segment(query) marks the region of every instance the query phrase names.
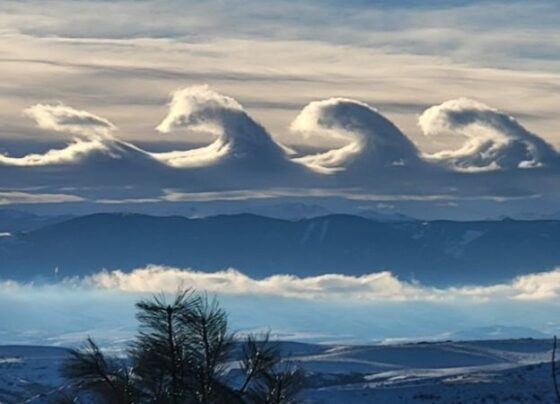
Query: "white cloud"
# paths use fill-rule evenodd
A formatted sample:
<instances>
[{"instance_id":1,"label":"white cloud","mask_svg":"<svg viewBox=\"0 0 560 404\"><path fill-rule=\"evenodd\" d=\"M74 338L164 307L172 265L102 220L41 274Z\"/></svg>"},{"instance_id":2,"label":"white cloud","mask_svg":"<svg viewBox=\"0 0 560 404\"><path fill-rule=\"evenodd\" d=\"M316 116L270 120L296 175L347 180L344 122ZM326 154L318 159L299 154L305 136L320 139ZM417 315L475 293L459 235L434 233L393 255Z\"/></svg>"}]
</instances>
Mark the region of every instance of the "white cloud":
<instances>
[{"instance_id":1,"label":"white cloud","mask_svg":"<svg viewBox=\"0 0 560 404\"><path fill-rule=\"evenodd\" d=\"M119 271L104 271L85 278L64 279L57 283L19 283L9 280L0 280L0 325L3 341L66 345L81 342L87 334L110 344L133 337L137 328L134 318L134 302L155 293L165 292L174 293L178 287L190 287L216 295L229 314L232 327L237 330L271 329L274 333L287 333L300 340L306 335L324 335L323 341L346 339L369 341L380 338L417 338L428 335L445 336L454 331L499 324L527 327L554 334L558 331L551 324L560 306L560 270L531 274L500 284L450 288L437 288L399 280L387 271L357 276L336 274L308 277L281 275L260 279L250 278L233 269L209 273L188 269L152 266L126 273ZM13 316L13 307L18 307L18 316Z\"/></svg>"},{"instance_id":2,"label":"white cloud","mask_svg":"<svg viewBox=\"0 0 560 404\"><path fill-rule=\"evenodd\" d=\"M73 138L66 147L59 149L52 149L42 153L33 153L18 157L0 154L0 165L21 167L59 165L63 164L78 165L91 157L102 156L106 159L99 160L100 164L106 163L107 159L123 160L127 163L150 160L154 163L158 163L147 153L130 143L119 140L111 134L118 128L108 120L83 110L78 110L63 104L54 105L38 104L24 110L24 115L33 119L40 129L49 130L72 134ZM104 167L99 167L100 172Z\"/></svg>"},{"instance_id":3,"label":"white cloud","mask_svg":"<svg viewBox=\"0 0 560 404\"><path fill-rule=\"evenodd\" d=\"M35 204L50 203L73 202L79 202L84 200L83 198L75 195L67 194L41 193L18 192L14 191L0 191L0 205L23 204Z\"/></svg>"},{"instance_id":4,"label":"white cloud","mask_svg":"<svg viewBox=\"0 0 560 404\"><path fill-rule=\"evenodd\" d=\"M459 99L428 109L419 120L427 135L450 134L469 138L464 146L458 150L421 155L414 143L388 119L367 104L349 99L335 98L309 103L293 122L292 129L304 135L311 133L322 138L335 138L349 143L344 146L323 152L295 157L248 114L236 100L213 91L207 85L182 88L173 93L168 113L157 129L165 133L176 130L197 131L217 137L209 146L166 152L149 152L112 134L115 128L108 120L67 106L38 105L28 110L41 128L71 132L74 137L66 147L20 156L0 155L0 168L5 174L1 187L13 191L40 187L59 194L67 186L80 188L79 196L100 203L141 203L207 201L212 199L233 200L291 197L320 198L336 197L350 200L393 201L491 200L500 201L546 194L550 189L545 182L556 171L522 170L544 166L560 168L558 153L543 140L527 131L510 116L470 100ZM485 171L509 168L506 174L511 181L506 187L502 180ZM458 177L456 170L477 173Z\"/></svg>"},{"instance_id":5,"label":"white cloud","mask_svg":"<svg viewBox=\"0 0 560 404\"><path fill-rule=\"evenodd\" d=\"M53 149L41 154L37 153L30 154L20 157L11 157L8 155L0 155L0 165L17 166L21 167L30 166L43 166L63 164L75 163L95 152L108 152L109 149L106 143L100 139L87 140L75 139L65 147L61 149Z\"/></svg>"},{"instance_id":6,"label":"white cloud","mask_svg":"<svg viewBox=\"0 0 560 404\"><path fill-rule=\"evenodd\" d=\"M456 150L446 150L427 156L431 160L448 164L455 169L465 171L478 171L521 168L533 168L558 163L559 157L553 147L537 136L529 132L515 120L512 116L473 100L460 98L427 109L419 118L419 125L426 136L448 135L455 136L462 136L467 139L463 146Z\"/></svg>"},{"instance_id":7,"label":"white cloud","mask_svg":"<svg viewBox=\"0 0 560 404\"><path fill-rule=\"evenodd\" d=\"M111 122L106 119L82 110L78 110L63 104L54 105L42 104L37 104L24 110L24 115L34 120L39 128L43 129L72 134L75 138L65 147L61 149L53 149L43 153L34 153L19 157L12 157L0 154L0 165L17 166L23 167L28 166L43 166L74 163L81 161L89 155L98 152L110 154L112 139L111 133L117 128Z\"/></svg>"},{"instance_id":8,"label":"white cloud","mask_svg":"<svg viewBox=\"0 0 560 404\"><path fill-rule=\"evenodd\" d=\"M24 110L24 114L36 121L38 127L45 129L74 134L90 138L108 137L116 128L111 122L104 118L97 116L86 111L74 109L63 104L55 105L41 104L37 104Z\"/></svg>"},{"instance_id":9,"label":"white cloud","mask_svg":"<svg viewBox=\"0 0 560 404\"><path fill-rule=\"evenodd\" d=\"M507 283L484 286L475 285L460 287L437 288L400 280L388 271L367 274L360 276L352 276L341 274L327 274L318 276L300 277L293 275L276 275L260 279L253 279L234 269L208 273L189 269L184 269L162 266L150 266L128 272L116 271L104 271L81 279L77 278L66 280L69 285L88 286L106 289L130 292L173 292L180 285L211 293L241 295L259 295L301 299L317 299L331 301L460 301L483 302L515 300L546 300L560 298L560 269L550 271L520 276Z\"/></svg>"},{"instance_id":10,"label":"white cloud","mask_svg":"<svg viewBox=\"0 0 560 404\"><path fill-rule=\"evenodd\" d=\"M271 199L287 197L322 198L334 197L357 201L386 202L409 201L419 202L458 201L462 200L502 202L522 199L529 200L537 198L541 195L502 196L497 194L491 194L472 196L467 196L451 194L423 193L415 194L405 193L385 194L370 192L354 188L323 189L319 188L270 188L263 190L243 190L204 192L184 192L178 189L164 189L160 201L177 202L200 202L220 200L227 201L238 201L260 199Z\"/></svg>"},{"instance_id":11,"label":"white cloud","mask_svg":"<svg viewBox=\"0 0 560 404\"><path fill-rule=\"evenodd\" d=\"M320 171L346 169L353 165L357 165L360 169L365 170L367 166L386 167L413 164L418 162L418 152L413 144L393 123L367 104L354 100L338 98L332 98L327 100L312 102L303 109L291 125L292 130L305 134L312 133L347 140L348 144L340 148L315 155L305 156L296 160Z\"/></svg>"},{"instance_id":12,"label":"white cloud","mask_svg":"<svg viewBox=\"0 0 560 404\"><path fill-rule=\"evenodd\" d=\"M262 126L253 120L235 99L213 92L207 85L184 88L173 92L168 114L156 129L164 134L176 129L186 129L208 133L218 136L216 140L208 146L192 150L161 153L153 153L152 155L169 165L177 167L194 167L213 164L222 160L249 160L258 159L264 165L285 159L286 149L275 142Z\"/></svg>"}]
</instances>

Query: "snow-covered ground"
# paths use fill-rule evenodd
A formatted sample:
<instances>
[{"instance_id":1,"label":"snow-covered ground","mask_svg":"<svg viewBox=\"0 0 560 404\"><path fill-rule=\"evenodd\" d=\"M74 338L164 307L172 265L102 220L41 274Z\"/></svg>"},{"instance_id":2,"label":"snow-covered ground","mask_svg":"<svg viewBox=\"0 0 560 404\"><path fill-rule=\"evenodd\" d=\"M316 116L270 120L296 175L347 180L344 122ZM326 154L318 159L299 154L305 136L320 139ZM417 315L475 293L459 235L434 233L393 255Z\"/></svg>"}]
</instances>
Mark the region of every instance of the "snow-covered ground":
<instances>
[{"instance_id":1,"label":"snow-covered ground","mask_svg":"<svg viewBox=\"0 0 560 404\"><path fill-rule=\"evenodd\" d=\"M308 403L398 403L421 402L461 403L554 402L550 360L551 354L551 340L518 339L495 341L448 342L413 343L386 345L323 345L282 342L282 348L285 354L305 368L308 374L308 387L301 396ZM59 364L69 355L65 348L29 346L0 346L0 403L47 403L49 394L65 384L58 372Z\"/></svg>"},{"instance_id":2,"label":"snow-covered ground","mask_svg":"<svg viewBox=\"0 0 560 404\"><path fill-rule=\"evenodd\" d=\"M68 350L63 348L35 346L0 346L0 403L35 403L48 402L48 398L59 388L64 387L65 381L59 374L60 363L68 356Z\"/></svg>"}]
</instances>

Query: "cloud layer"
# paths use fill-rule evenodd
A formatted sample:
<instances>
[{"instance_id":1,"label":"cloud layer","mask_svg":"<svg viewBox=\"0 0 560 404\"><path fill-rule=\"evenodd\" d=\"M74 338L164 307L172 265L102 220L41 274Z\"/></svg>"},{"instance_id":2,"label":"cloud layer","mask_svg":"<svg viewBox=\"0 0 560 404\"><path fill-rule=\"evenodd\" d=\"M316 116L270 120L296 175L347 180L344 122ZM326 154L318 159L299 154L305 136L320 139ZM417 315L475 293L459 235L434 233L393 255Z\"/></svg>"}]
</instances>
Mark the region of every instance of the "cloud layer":
<instances>
[{"instance_id":1,"label":"cloud layer","mask_svg":"<svg viewBox=\"0 0 560 404\"><path fill-rule=\"evenodd\" d=\"M446 150L431 154L423 152L389 119L372 106L356 100L337 98L311 102L297 115L291 126L292 131L302 137L302 143L309 135L328 142L333 139L346 144L318 152L301 150L297 152L281 144L234 99L204 86L191 86L172 92L168 112L157 127L159 140L173 132L181 131L186 140L193 133L204 133L210 143L206 146L155 152L118 138L116 126L107 119L61 104L55 105L39 104L27 109L24 114L35 120L40 129L64 133L71 137L66 147L18 156L0 155L1 188L13 192L26 192L30 189L41 188L43 193L68 194L68 188L77 200L122 202L147 201L180 201L170 195L214 194L216 198L237 192L249 198L263 193L277 197L330 197L369 200L386 199L427 200L487 198L532 198L536 195L549 194L560 167L559 153L542 139L526 130L511 116L472 100L458 99L428 109L420 116L419 124L427 136L435 137L443 135L467 139L464 145L455 150Z\"/></svg>"},{"instance_id":2,"label":"cloud layer","mask_svg":"<svg viewBox=\"0 0 560 404\"><path fill-rule=\"evenodd\" d=\"M277 335L294 340L337 341L346 340L363 342L382 339L419 338L448 338L452 332L500 325L524 327L551 334L558 333L559 326L555 316L560 306L560 269L519 277L502 284L439 289L429 286L400 281L389 272L379 272L357 277L335 274L314 277L274 276L262 279L253 279L233 269L210 273L189 269L151 266L126 273L119 271L105 271L86 278L65 279L53 284L23 284L8 280L0 281L0 337L4 343L80 344L89 334L108 346L132 338L138 326L134 320L134 301L164 291L172 294L180 287L192 287L216 296L229 313L232 327L240 331L270 329ZM18 316L13 316L13 307L18 307Z\"/></svg>"},{"instance_id":3,"label":"cloud layer","mask_svg":"<svg viewBox=\"0 0 560 404\"><path fill-rule=\"evenodd\" d=\"M174 292L180 285L219 294L276 296L292 299L306 299L331 301L425 301L460 301L483 302L509 300L537 301L560 299L560 269L520 276L507 283L491 285L438 288L400 280L388 271L373 273L361 276L352 276L341 274L327 274L318 276L302 277L291 275L276 275L260 279L253 279L234 269L210 273L193 270L161 266L149 266L128 272L123 272L118 270L101 272L84 278L71 278L64 281L67 285L79 287L91 287L129 292ZM2 287L14 287L13 283L8 282Z\"/></svg>"}]
</instances>

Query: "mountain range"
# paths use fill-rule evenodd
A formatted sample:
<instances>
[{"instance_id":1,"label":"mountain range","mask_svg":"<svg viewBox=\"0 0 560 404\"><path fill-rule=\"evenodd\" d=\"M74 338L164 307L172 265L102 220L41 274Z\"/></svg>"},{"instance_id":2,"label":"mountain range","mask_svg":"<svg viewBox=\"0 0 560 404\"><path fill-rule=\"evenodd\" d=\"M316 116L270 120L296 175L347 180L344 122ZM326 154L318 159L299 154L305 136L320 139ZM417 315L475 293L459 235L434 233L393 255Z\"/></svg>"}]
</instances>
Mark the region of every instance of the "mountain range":
<instances>
[{"instance_id":1,"label":"mountain range","mask_svg":"<svg viewBox=\"0 0 560 404\"><path fill-rule=\"evenodd\" d=\"M352 215L330 215L298 220L284 220L249 214L223 215L194 219L177 216L160 217L137 214L103 213L77 217L0 238L0 277L19 280L52 279L55 266L59 268L60 276L86 275L105 268L128 270L153 264L212 271L233 267L250 276L258 278L280 273L305 276L329 273L356 275L389 270L401 278L439 286L475 283L486 284L508 280L518 275L548 270L560 264L560 221L552 220L521 221L515 220L459 222L449 221L419 221L383 222Z\"/></svg>"}]
</instances>

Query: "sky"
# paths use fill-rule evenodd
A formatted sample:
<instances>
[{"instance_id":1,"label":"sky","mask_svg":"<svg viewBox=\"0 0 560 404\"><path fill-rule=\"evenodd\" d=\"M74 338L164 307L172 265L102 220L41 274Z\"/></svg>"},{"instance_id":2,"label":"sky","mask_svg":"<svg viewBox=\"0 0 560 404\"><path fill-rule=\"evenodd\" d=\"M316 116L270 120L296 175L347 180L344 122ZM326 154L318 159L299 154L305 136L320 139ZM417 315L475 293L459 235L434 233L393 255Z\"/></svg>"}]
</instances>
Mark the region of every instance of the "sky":
<instances>
[{"instance_id":1,"label":"sky","mask_svg":"<svg viewBox=\"0 0 560 404\"><path fill-rule=\"evenodd\" d=\"M239 210L258 203L296 201L326 206L329 210L347 212L372 209L430 219L539 218L557 214L560 200L560 119L560 3L556 0L407 0L287 1L269 0L3 1L0 9L0 207L51 213L82 213L120 210L170 214L205 203L235 206ZM500 324L522 326L551 335L559 330L554 317L559 305L558 270L532 274L503 284L442 289L400 281L388 272L376 272L356 278L337 274L313 278L281 276L253 280L234 270L204 275L190 268L140 268L130 274L105 272L57 285L19 284L9 280L0 282L0 340L65 344L80 341L87 335L128 339L135 329L132 304L138 296L169 289L182 281L219 295L238 330L268 327L292 340L378 340L415 337L444 338L465 328Z\"/></svg>"},{"instance_id":2,"label":"sky","mask_svg":"<svg viewBox=\"0 0 560 404\"><path fill-rule=\"evenodd\" d=\"M430 198L443 217L465 219L513 214L555 214L559 146L560 47L558 43L560 7L557 1L346 1L147 1L5 1L0 4L0 123L0 205L28 208L38 205L63 203L67 209L86 203L97 209L133 209L162 202L187 202L203 191L228 199L228 192L243 192L247 199L267 195L306 199L331 198L368 201L376 205L390 201L391 209L419 215Z\"/></svg>"}]
</instances>

